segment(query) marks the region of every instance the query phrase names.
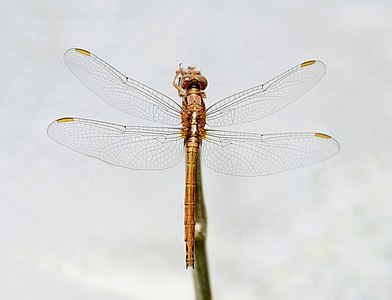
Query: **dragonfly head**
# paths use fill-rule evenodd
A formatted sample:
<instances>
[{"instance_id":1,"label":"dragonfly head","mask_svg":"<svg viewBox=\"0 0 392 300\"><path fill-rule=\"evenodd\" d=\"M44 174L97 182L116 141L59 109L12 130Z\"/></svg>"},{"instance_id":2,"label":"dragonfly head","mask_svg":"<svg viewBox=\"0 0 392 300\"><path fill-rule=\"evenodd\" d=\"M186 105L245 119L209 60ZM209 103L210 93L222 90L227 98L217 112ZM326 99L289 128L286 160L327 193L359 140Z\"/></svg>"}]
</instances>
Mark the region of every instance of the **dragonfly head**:
<instances>
[{"instance_id":1,"label":"dragonfly head","mask_svg":"<svg viewBox=\"0 0 392 300\"><path fill-rule=\"evenodd\" d=\"M207 81L206 77L201 74L200 70L193 66L189 66L186 70L183 70L183 75L181 76L180 83L181 88L185 89L186 90L190 90L191 88L195 88L203 91L204 90L206 89L208 84Z\"/></svg>"}]
</instances>

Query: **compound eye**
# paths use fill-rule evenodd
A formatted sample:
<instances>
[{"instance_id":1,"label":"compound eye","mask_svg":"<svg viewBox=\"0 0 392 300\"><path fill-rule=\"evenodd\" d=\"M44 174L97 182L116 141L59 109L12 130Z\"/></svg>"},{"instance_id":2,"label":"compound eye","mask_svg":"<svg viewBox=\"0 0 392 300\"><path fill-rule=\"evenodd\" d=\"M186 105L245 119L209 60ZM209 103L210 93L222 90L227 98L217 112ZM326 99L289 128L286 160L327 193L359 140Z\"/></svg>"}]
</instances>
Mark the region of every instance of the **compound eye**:
<instances>
[{"instance_id":1,"label":"compound eye","mask_svg":"<svg viewBox=\"0 0 392 300\"><path fill-rule=\"evenodd\" d=\"M185 89L186 89L188 85L192 80L194 77L194 76L190 74L188 74L184 75L181 79L181 87Z\"/></svg>"},{"instance_id":2,"label":"compound eye","mask_svg":"<svg viewBox=\"0 0 392 300\"><path fill-rule=\"evenodd\" d=\"M207 79L202 75L196 75L196 78L199 83L200 87L201 90L207 89L206 88L208 84Z\"/></svg>"}]
</instances>

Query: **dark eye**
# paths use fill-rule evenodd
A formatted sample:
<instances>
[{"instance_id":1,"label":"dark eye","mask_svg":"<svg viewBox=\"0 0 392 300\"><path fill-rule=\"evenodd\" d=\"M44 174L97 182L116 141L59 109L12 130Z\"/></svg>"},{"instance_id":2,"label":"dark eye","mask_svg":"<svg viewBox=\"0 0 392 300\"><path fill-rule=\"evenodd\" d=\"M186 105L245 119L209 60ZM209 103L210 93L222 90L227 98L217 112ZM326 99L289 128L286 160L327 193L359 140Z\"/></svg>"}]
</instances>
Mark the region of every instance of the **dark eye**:
<instances>
[{"instance_id":1,"label":"dark eye","mask_svg":"<svg viewBox=\"0 0 392 300\"><path fill-rule=\"evenodd\" d=\"M206 89L207 85L208 85L207 80L203 75L197 75L196 78L200 85L200 87L202 90Z\"/></svg>"},{"instance_id":2,"label":"dark eye","mask_svg":"<svg viewBox=\"0 0 392 300\"><path fill-rule=\"evenodd\" d=\"M181 87L185 89L186 89L187 86L191 80L192 80L193 76L189 74L184 75L181 79Z\"/></svg>"}]
</instances>

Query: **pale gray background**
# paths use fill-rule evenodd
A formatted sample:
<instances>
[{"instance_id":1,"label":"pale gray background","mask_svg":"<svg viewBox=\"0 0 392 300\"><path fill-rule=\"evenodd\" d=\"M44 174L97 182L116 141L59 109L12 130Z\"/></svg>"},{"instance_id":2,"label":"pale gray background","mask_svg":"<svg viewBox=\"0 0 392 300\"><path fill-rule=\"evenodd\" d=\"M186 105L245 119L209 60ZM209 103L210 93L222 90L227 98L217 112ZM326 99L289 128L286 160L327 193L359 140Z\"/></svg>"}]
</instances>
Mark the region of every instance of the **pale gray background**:
<instances>
[{"instance_id":1,"label":"pale gray background","mask_svg":"<svg viewBox=\"0 0 392 300\"><path fill-rule=\"evenodd\" d=\"M1 1L0 6L0 243L0 299L117 299L190 299L194 298L191 272L184 269L183 219L184 163L164 172L141 172L114 167L71 151L53 142L46 134L46 127L54 118L76 116L132 125L149 123L128 116L110 107L79 83L63 63L62 54L72 46L90 50L126 74L177 99L171 81L179 62L200 66L209 81L207 105L231 94L266 81L295 65L309 59L320 59L327 64L327 73L321 82L304 97L277 114L257 122L228 129L263 133L299 131L321 131L336 137L341 146L340 154L327 162L269 177L247 178L225 176L203 168L208 217L208 250L214 299L356 299L390 299L392 295L392 198L391 118L392 8L390 1L65 1Z\"/></svg>"}]
</instances>

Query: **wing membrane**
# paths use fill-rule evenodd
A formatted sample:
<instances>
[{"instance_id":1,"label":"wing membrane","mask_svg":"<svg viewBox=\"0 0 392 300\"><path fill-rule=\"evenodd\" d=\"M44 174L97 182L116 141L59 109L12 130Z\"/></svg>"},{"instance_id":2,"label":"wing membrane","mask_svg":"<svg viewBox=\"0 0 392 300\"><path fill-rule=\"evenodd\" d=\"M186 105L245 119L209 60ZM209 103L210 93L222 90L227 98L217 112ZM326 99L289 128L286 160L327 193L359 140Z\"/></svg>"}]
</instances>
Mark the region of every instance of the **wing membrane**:
<instances>
[{"instance_id":1,"label":"wing membrane","mask_svg":"<svg viewBox=\"0 0 392 300\"><path fill-rule=\"evenodd\" d=\"M309 61L296 66L289 70L269 81L261 85L246 90L223 99L207 109L207 124L211 126L226 126L244 123L260 119L273 113L281 109L302 96L309 90L324 76L326 69L324 64L320 61Z\"/></svg>"},{"instance_id":2,"label":"wing membrane","mask_svg":"<svg viewBox=\"0 0 392 300\"><path fill-rule=\"evenodd\" d=\"M208 130L206 139L202 141L201 153L203 163L213 170L225 174L241 176L257 176L274 174L287 170L310 165L327 159L339 152L339 145L336 140L327 135L318 133L292 133L270 134L255 134L224 131Z\"/></svg>"},{"instance_id":3,"label":"wing membrane","mask_svg":"<svg viewBox=\"0 0 392 300\"><path fill-rule=\"evenodd\" d=\"M85 119L68 118L64 118L55 121L48 126L48 135L57 142L73 150L89 156L94 157L106 162L114 165L132 169L149 170L157 170L170 168L178 163L182 158L184 154L184 147L180 129L172 128L125 126L104 122Z\"/></svg>"},{"instance_id":4,"label":"wing membrane","mask_svg":"<svg viewBox=\"0 0 392 300\"><path fill-rule=\"evenodd\" d=\"M148 120L171 125L177 125L181 123L181 108L175 101L155 90L124 75L95 55L85 50L72 48L66 51L64 55L65 63L78 79L89 89L96 94L106 102L116 108L131 115Z\"/></svg>"}]
</instances>

